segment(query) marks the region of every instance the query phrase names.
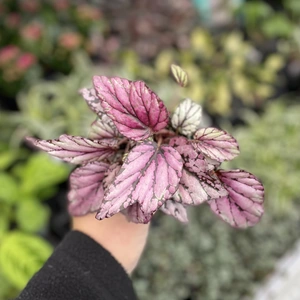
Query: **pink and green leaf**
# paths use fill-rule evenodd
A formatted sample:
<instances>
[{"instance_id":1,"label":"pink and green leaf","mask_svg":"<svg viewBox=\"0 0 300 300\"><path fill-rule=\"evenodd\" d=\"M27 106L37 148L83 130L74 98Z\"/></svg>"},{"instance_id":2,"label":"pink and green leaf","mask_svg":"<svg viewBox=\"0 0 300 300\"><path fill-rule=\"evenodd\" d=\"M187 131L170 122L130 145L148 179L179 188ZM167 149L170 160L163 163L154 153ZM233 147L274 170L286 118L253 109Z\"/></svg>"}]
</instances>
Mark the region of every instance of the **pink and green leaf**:
<instances>
[{"instance_id":1,"label":"pink and green leaf","mask_svg":"<svg viewBox=\"0 0 300 300\"><path fill-rule=\"evenodd\" d=\"M155 213L166 199L170 199L177 189L182 172L183 163L179 153L174 149L167 145L158 146L155 142L148 142L135 146L129 153L119 173L109 187L104 199L103 203L97 215L98 220L111 216L135 203L139 203L143 213L147 215Z\"/></svg>"},{"instance_id":2,"label":"pink and green leaf","mask_svg":"<svg viewBox=\"0 0 300 300\"><path fill-rule=\"evenodd\" d=\"M169 117L168 112L163 103L157 95L147 87L145 83L141 81L131 81L117 77L95 76L93 80L97 95L101 99L101 103L107 114L114 122L121 134L136 141L144 140L151 136L155 132L159 131L167 126Z\"/></svg>"},{"instance_id":3,"label":"pink and green leaf","mask_svg":"<svg viewBox=\"0 0 300 300\"><path fill-rule=\"evenodd\" d=\"M194 138L191 142L193 146L196 150L200 151L204 154L210 158L220 162L225 161L231 160L236 157L239 153L239 147L237 142L231 135L224 131L214 128L210 127L208 128L204 128L200 129L195 133Z\"/></svg>"},{"instance_id":4,"label":"pink and green leaf","mask_svg":"<svg viewBox=\"0 0 300 300\"><path fill-rule=\"evenodd\" d=\"M59 158L70 163L77 164L85 164L89 162L96 161L100 161L108 158L115 154L116 150L118 149L117 140L106 139L101 140L93 140L81 137L75 136L65 135L61 135L58 139L50 140L42 140L29 137L27 139L31 144L55 157Z\"/></svg>"},{"instance_id":5,"label":"pink and green leaf","mask_svg":"<svg viewBox=\"0 0 300 300\"><path fill-rule=\"evenodd\" d=\"M258 223L264 212L263 206L264 196L264 190L263 186L255 176L243 170L233 170L229 171L219 170L217 174L228 192L228 196L212 200L208 202L213 212L233 227L244 228L253 226Z\"/></svg>"},{"instance_id":6,"label":"pink and green leaf","mask_svg":"<svg viewBox=\"0 0 300 300\"><path fill-rule=\"evenodd\" d=\"M79 216L84 215L88 213L97 211L100 207L103 200L104 193L103 182L104 177L106 173L109 168L109 164L102 162L92 162L76 169L71 173L69 181L70 185L70 189L68 194L68 198L69 202L68 209L71 215L75 216Z\"/></svg>"}]
</instances>

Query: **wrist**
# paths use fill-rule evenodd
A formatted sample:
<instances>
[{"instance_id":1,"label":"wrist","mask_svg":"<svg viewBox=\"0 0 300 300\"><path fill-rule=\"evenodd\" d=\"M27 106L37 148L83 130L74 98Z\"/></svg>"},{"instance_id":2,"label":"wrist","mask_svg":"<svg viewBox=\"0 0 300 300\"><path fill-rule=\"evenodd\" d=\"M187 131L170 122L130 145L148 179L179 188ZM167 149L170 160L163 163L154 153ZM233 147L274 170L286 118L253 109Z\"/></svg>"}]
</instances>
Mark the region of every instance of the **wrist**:
<instances>
[{"instance_id":1,"label":"wrist","mask_svg":"<svg viewBox=\"0 0 300 300\"><path fill-rule=\"evenodd\" d=\"M136 266L146 243L149 228L149 224L136 224L128 221L124 215L119 213L110 218L99 221L95 218L94 214L90 214L85 216L73 218L73 229L84 233L93 239L111 253L117 261L121 264L128 274L132 272Z\"/></svg>"}]
</instances>

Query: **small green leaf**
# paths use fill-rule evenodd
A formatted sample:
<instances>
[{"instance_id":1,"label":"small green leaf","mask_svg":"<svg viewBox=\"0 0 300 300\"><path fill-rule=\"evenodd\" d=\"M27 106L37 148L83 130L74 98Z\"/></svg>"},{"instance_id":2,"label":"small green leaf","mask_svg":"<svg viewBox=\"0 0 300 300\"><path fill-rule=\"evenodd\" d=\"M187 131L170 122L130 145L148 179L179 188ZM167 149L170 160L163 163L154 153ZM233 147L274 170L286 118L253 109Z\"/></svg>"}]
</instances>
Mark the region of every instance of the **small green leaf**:
<instances>
[{"instance_id":1,"label":"small green leaf","mask_svg":"<svg viewBox=\"0 0 300 300\"><path fill-rule=\"evenodd\" d=\"M0 202L4 201L5 202L9 203L13 203L17 201L18 199L18 192L19 188L17 183L13 177L3 172L1 173L0 174Z\"/></svg>"},{"instance_id":2,"label":"small green leaf","mask_svg":"<svg viewBox=\"0 0 300 300\"><path fill-rule=\"evenodd\" d=\"M185 87L187 86L188 82L188 78L187 74L180 66L173 64L171 66L171 70L174 77L176 81L180 86Z\"/></svg>"},{"instance_id":3,"label":"small green leaf","mask_svg":"<svg viewBox=\"0 0 300 300\"><path fill-rule=\"evenodd\" d=\"M67 179L70 170L67 165L59 161L49 157L44 153L36 153L30 157L27 163L22 166L22 172L20 172L20 168L17 169L17 175L20 176L21 182L22 182L20 188L23 193L27 195L37 195L45 189L51 188Z\"/></svg>"},{"instance_id":4,"label":"small green leaf","mask_svg":"<svg viewBox=\"0 0 300 300\"><path fill-rule=\"evenodd\" d=\"M37 199L22 199L22 202L19 203L16 209L16 213L15 217L18 225L21 229L27 232L37 232L45 228L48 222L50 214L49 210L46 206L39 203Z\"/></svg>"},{"instance_id":5,"label":"small green leaf","mask_svg":"<svg viewBox=\"0 0 300 300\"><path fill-rule=\"evenodd\" d=\"M34 274L37 271L41 268L44 263L52 253L52 248L50 244L41 238L37 236L29 234L26 234L20 231L14 231L6 235L1 244L0 249L0 267L2 272L12 285L19 289L23 289L29 280Z\"/></svg>"},{"instance_id":6,"label":"small green leaf","mask_svg":"<svg viewBox=\"0 0 300 300\"><path fill-rule=\"evenodd\" d=\"M1 215L0 218L0 245L1 243L1 242L6 234L9 228L9 222L8 218L5 218L7 217Z\"/></svg>"}]
</instances>

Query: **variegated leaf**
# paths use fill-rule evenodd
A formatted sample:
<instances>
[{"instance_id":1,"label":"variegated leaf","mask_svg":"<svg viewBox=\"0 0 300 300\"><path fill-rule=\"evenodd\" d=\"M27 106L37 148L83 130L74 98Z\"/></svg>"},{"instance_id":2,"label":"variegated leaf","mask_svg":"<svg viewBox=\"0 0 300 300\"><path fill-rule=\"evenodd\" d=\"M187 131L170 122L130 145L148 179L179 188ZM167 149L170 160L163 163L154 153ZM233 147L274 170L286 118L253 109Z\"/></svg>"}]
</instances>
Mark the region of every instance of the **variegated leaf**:
<instances>
[{"instance_id":1,"label":"variegated leaf","mask_svg":"<svg viewBox=\"0 0 300 300\"><path fill-rule=\"evenodd\" d=\"M196 173L200 173L212 169L211 165L209 165L204 155L203 154L196 151L189 142L189 140L183 137L174 137L169 140L169 145L175 148L176 150L181 156L184 162L184 167L190 171Z\"/></svg>"},{"instance_id":2,"label":"variegated leaf","mask_svg":"<svg viewBox=\"0 0 300 300\"><path fill-rule=\"evenodd\" d=\"M79 92L82 96L92 111L93 111L98 115L100 116L103 115L104 111L101 105L101 102L99 98L97 97L96 92L94 88L82 88Z\"/></svg>"},{"instance_id":3,"label":"variegated leaf","mask_svg":"<svg viewBox=\"0 0 300 300\"><path fill-rule=\"evenodd\" d=\"M198 104L187 98L182 102L179 105L176 109L171 119L171 123L173 128L181 133L186 136L190 136L196 132L199 127L201 122L202 112L202 107Z\"/></svg>"},{"instance_id":4,"label":"variegated leaf","mask_svg":"<svg viewBox=\"0 0 300 300\"><path fill-rule=\"evenodd\" d=\"M179 66L174 64L172 64L171 67L171 71L176 81L180 86L185 87L187 86L188 82L188 76L186 72Z\"/></svg>"},{"instance_id":5,"label":"variegated leaf","mask_svg":"<svg viewBox=\"0 0 300 300\"><path fill-rule=\"evenodd\" d=\"M147 87L143 81L129 81L129 80L116 77L109 78L104 76L94 76L94 85L98 96L102 101L101 103L108 115L113 121L121 134L129 138L137 141L146 139L156 132L166 127L168 122L169 115L167 110L163 103L156 94Z\"/></svg>"},{"instance_id":6,"label":"variegated leaf","mask_svg":"<svg viewBox=\"0 0 300 300\"><path fill-rule=\"evenodd\" d=\"M144 213L141 209L141 207L139 203L134 203L134 204L130 206L125 210L124 209L125 215L126 215L128 220L135 223L141 223L146 224L150 222L153 215L152 213L148 214Z\"/></svg>"},{"instance_id":7,"label":"variegated leaf","mask_svg":"<svg viewBox=\"0 0 300 300\"><path fill-rule=\"evenodd\" d=\"M107 171L107 173L104 178L103 181L104 190L106 191L110 185L115 179L115 178L119 172L121 168L121 165L119 163L115 163L111 165Z\"/></svg>"},{"instance_id":8,"label":"variegated leaf","mask_svg":"<svg viewBox=\"0 0 300 300\"><path fill-rule=\"evenodd\" d=\"M229 171L219 170L217 174L228 192L228 196L212 200L208 202L213 212L216 214L233 227L244 228L252 226L258 223L264 212L263 206L264 196L264 190L263 186L254 175L242 170L233 170Z\"/></svg>"},{"instance_id":9,"label":"variegated leaf","mask_svg":"<svg viewBox=\"0 0 300 300\"><path fill-rule=\"evenodd\" d=\"M98 220L111 216L135 203L139 203L144 214L153 214L163 204L165 200L171 198L177 189L179 181L181 176L183 163L181 158L178 152L170 146L163 145L159 148L155 142L148 142L135 146L129 153L119 173L109 187L104 199L103 204L97 215Z\"/></svg>"},{"instance_id":10,"label":"variegated leaf","mask_svg":"<svg viewBox=\"0 0 300 300\"><path fill-rule=\"evenodd\" d=\"M214 174L210 175L207 173L202 173L196 174L192 173L185 169L183 169L182 174L178 188L177 192L174 194L173 199L185 205L199 205L208 200L222 197L228 194L228 193L218 178Z\"/></svg>"},{"instance_id":11,"label":"variegated leaf","mask_svg":"<svg viewBox=\"0 0 300 300\"><path fill-rule=\"evenodd\" d=\"M117 145L117 140L105 139L101 140L91 140L86 138L75 136L66 135L64 134L57 139L51 140L41 140L29 137L27 139L30 143L42 150L47 152L53 156L74 164L85 164L89 162L96 161L100 161L108 158L113 155L118 148Z\"/></svg>"},{"instance_id":12,"label":"variegated leaf","mask_svg":"<svg viewBox=\"0 0 300 300\"><path fill-rule=\"evenodd\" d=\"M178 220L183 223L188 223L187 211L186 210L185 206L182 204L172 200L168 200L162 205L161 210L166 214L174 217Z\"/></svg>"},{"instance_id":13,"label":"variegated leaf","mask_svg":"<svg viewBox=\"0 0 300 300\"><path fill-rule=\"evenodd\" d=\"M220 162L224 161L231 160L236 157L239 153L239 147L237 142L231 135L224 131L214 128L208 127L210 128L204 128L200 129L195 133L194 138L191 142L194 148L199 151L211 158Z\"/></svg>"},{"instance_id":14,"label":"variegated leaf","mask_svg":"<svg viewBox=\"0 0 300 300\"><path fill-rule=\"evenodd\" d=\"M103 200L104 193L103 182L104 177L109 167L109 164L102 162L92 162L76 169L72 173L69 180L70 184L70 189L68 195L69 204L68 207L69 213L74 216L84 215L88 213L97 211L100 207Z\"/></svg>"},{"instance_id":15,"label":"variegated leaf","mask_svg":"<svg viewBox=\"0 0 300 300\"><path fill-rule=\"evenodd\" d=\"M111 119L105 114L101 115L97 120L92 123L91 129L88 137L91 139L106 139L119 137L120 135L116 127Z\"/></svg>"}]
</instances>

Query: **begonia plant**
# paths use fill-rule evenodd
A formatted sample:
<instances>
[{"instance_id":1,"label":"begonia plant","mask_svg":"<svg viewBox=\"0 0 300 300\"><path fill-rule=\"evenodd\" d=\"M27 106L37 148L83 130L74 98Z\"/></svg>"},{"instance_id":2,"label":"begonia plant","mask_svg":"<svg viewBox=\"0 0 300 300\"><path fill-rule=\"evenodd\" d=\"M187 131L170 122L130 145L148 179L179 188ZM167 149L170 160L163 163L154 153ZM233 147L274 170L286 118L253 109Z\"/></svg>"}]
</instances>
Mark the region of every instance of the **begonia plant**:
<instances>
[{"instance_id":1,"label":"begonia plant","mask_svg":"<svg viewBox=\"0 0 300 300\"><path fill-rule=\"evenodd\" d=\"M159 209L183 222L188 222L186 207L207 203L214 213L232 226L242 228L255 225L260 219L263 213L264 188L257 178L249 172L239 169L226 171L220 168L221 163L235 158L239 153L238 143L231 135L222 130L210 127L201 128L202 107L189 99L184 99L171 115L162 101L143 81L132 81L117 77L94 76L93 80L94 88L84 88L80 92L89 106L97 115L96 121L92 124L88 137L71 136L65 134L54 140L42 140L31 137L27 139L35 146L67 162L79 165L70 175L69 208L70 215L79 216L94 212L99 220L110 217L119 212L125 214L130 221L138 223L148 223ZM182 86L187 85L187 74L179 67L173 66L172 71L177 82Z\"/></svg>"}]
</instances>

